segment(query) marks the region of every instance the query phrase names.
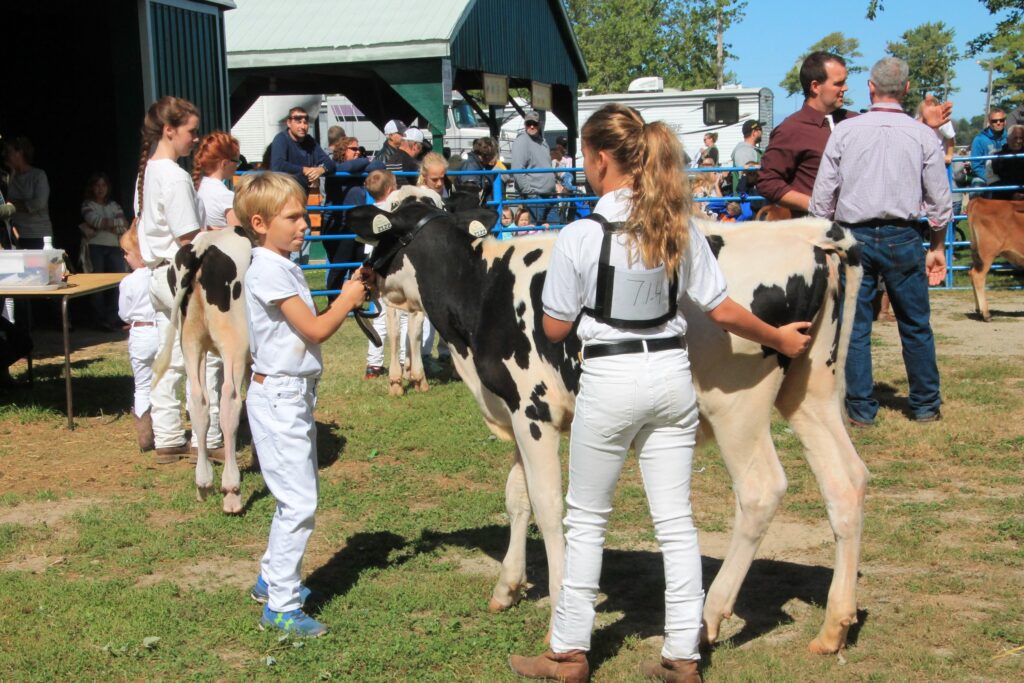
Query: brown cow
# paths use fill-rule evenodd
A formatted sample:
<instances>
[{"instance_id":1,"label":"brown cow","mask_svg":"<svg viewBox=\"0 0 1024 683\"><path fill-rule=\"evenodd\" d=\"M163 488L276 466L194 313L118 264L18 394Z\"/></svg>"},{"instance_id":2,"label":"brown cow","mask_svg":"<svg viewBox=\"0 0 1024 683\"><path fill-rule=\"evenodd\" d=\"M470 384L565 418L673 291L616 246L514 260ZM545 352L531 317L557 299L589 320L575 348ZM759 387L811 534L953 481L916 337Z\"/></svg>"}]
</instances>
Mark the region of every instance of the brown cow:
<instances>
[{"instance_id":1,"label":"brown cow","mask_svg":"<svg viewBox=\"0 0 1024 683\"><path fill-rule=\"evenodd\" d=\"M976 197L971 199L967 209L972 255L972 265L969 273L974 293L977 313L988 323L991 319L985 292L986 277L996 257L1003 256L1015 265L1024 267L1024 201L985 199Z\"/></svg>"}]
</instances>

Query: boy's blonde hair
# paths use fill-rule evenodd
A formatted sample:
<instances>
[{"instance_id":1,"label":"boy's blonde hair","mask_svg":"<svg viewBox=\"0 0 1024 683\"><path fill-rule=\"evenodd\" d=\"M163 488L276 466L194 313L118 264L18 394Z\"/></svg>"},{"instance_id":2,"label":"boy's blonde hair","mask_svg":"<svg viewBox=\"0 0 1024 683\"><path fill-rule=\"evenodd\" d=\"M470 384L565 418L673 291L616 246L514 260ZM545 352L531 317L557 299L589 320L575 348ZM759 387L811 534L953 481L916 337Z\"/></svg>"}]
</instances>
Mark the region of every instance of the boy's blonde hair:
<instances>
[{"instance_id":1,"label":"boy's blonde hair","mask_svg":"<svg viewBox=\"0 0 1024 683\"><path fill-rule=\"evenodd\" d=\"M233 208L242 227L248 230L252 229L251 219L258 214L267 222L280 213L291 197L297 199L301 205L305 206L306 195L304 190L292 176L286 174L273 172L262 172L244 175L236 187Z\"/></svg>"},{"instance_id":2,"label":"boy's blonde hair","mask_svg":"<svg viewBox=\"0 0 1024 683\"><path fill-rule=\"evenodd\" d=\"M365 180L364 187L376 203L381 201L387 197L389 193L397 188L397 182L393 172L386 170L379 169L371 172Z\"/></svg>"},{"instance_id":3,"label":"boy's blonde hair","mask_svg":"<svg viewBox=\"0 0 1024 683\"><path fill-rule=\"evenodd\" d=\"M141 251L139 242L137 221L133 221L130 229L121 235L119 239L119 245L124 252L138 254L141 258Z\"/></svg>"}]
</instances>

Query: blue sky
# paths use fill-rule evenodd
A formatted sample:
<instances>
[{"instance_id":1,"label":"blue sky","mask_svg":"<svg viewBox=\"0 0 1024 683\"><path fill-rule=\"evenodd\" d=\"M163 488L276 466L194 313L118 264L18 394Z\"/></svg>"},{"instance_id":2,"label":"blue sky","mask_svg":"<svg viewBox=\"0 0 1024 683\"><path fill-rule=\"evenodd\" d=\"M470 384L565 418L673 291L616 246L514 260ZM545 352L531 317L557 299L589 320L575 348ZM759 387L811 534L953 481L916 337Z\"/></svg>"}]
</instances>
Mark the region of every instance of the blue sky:
<instances>
[{"instance_id":1,"label":"blue sky","mask_svg":"<svg viewBox=\"0 0 1024 683\"><path fill-rule=\"evenodd\" d=\"M860 41L860 52L864 55L856 63L867 68L884 55L887 42L897 40L902 33L923 23L941 21L954 28L957 48L963 53L969 40L995 26L999 15L991 16L978 0L884 0L884 9L873 22L864 18L868 0L818 0L749 0L742 22L726 31L726 39L737 58L728 62L727 67L745 87L770 87L775 94L775 118L777 123L802 105L802 96L786 97L779 83L798 57L812 44L835 30ZM953 118L969 117L983 113L987 72L972 60L961 60L956 66L956 77L951 85L960 89L950 97L954 103ZM851 76L849 95L853 97L855 109L869 106L866 71Z\"/></svg>"}]
</instances>

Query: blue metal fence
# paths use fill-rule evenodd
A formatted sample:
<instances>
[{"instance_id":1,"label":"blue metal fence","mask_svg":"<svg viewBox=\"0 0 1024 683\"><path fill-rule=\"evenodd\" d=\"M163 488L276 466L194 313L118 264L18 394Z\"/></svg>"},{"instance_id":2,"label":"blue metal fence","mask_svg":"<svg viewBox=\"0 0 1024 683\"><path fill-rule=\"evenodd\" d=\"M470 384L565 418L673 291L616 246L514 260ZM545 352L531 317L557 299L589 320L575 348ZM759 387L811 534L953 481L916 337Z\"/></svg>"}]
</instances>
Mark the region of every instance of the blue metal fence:
<instances>
[{"instance_id":1,"label":"blue metal fence","mask_svg":"<svg viewBox=\"0 0 1024 683\"><path fill-rule=\"evenodd\" d=\"M600 198L581 193L545 198L521 198L505 190L513 175L528 173L570 173L575 177L584 170L577 168L553 168L453 171L446 172L449 177L470 176L488 176L494 178L492 197L485 204L494 208L500 217L506 207L582 204L591 207ZM954 273L969 270L969 265L954 265L955 249L969 246L969 241L957 239L955 229L958 222L966 218L966 214L958 213L948 225L946 239L946 256L948 267L946 281L940 288L946 289L963 288L954 286ZM564 224L533 225L520 227L514 225L502 226L500 220L492 232L500 239L512 238L517 232L560 229ZM1008 190L1023 190L1024 186L1012 185L968 187L959 188L954 185L951 167L949 171L952 193L966 195ZM706 197L693 198L697 202L711 202L715 201L738 202L763 201L764 197L753 195ZM304 270L317 270L352 269L361 266L361 262L330 263L301 265ZM720 172L739 172L759 169L729 166L715 167L700 167L688 169L690 173ZM1023 154L955 157L953 163L983 161L1000 158L1024 158ZM356 205L308 205L307 211L326 213L349 211ZM354 240L355 236L350 234L336 235L307 235L307 240L328 243L341 240ZM367 173L355 174L339 172L334 176L345 178L365 178ZM315 296L338 294L338 289L313 290ZM998 262L991 269L995 271L1014 270L1013 266ZM395 176L418 177L417 172L396 172Z\"/></svg>"}]
</instances>

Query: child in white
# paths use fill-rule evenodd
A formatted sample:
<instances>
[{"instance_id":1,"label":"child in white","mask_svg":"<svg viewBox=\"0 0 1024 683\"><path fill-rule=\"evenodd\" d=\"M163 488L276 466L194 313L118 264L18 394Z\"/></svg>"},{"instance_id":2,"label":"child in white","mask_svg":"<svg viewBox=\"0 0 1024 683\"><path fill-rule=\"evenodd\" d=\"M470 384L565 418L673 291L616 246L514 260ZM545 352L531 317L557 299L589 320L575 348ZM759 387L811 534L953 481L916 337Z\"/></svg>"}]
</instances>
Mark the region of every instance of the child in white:
<instances>
[{"instance_id":1,"label":"child in white","mask_svg":"<svg viewBox=\"0 0 1024 683\"><path fill-rule=\"evenodd\" d=\"M260 623L261 628L276 628L304 636L320 636L327 628L300 610L306 592L300 582L301 563L314 522L318 493L316 434L313 412L316 401L316 386L322 370L320 345L340 327L346 316L366 298L359 271L343 285L341 293L326 311L318 315L302 271L288 256L301 248L305 232L305 192L289 175L263 172L243 178L236 194L235 211L241 223L252 228L259 242L245 280L253 374L247 397L249 422L263 477L277 504L253 597L267 599Z\"/></svg>"},{"instance_id":2,"label":"child in white","mask_svg":"<svg viewBox=\"0 0 1024 683\"><path fill-rule=\"evenodd\" d=\"M154 449L152 423L150 413L150 393L152 377L152 365L160 345L156 313L150 300L150 282L151 272L144 263L139 249L137 232L133 230L122 235L119 241L126 261L133 271L119 283L118 316L129 325L128 351L135 383L133 414L138 436L139 449L144 452Z\"/></svg>"}]
</instances>

